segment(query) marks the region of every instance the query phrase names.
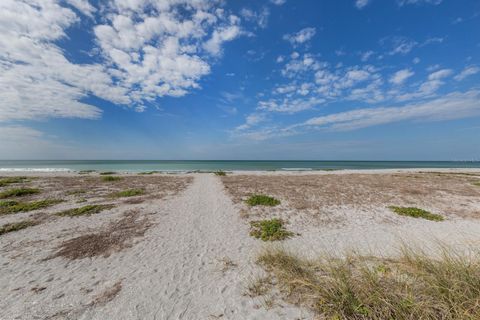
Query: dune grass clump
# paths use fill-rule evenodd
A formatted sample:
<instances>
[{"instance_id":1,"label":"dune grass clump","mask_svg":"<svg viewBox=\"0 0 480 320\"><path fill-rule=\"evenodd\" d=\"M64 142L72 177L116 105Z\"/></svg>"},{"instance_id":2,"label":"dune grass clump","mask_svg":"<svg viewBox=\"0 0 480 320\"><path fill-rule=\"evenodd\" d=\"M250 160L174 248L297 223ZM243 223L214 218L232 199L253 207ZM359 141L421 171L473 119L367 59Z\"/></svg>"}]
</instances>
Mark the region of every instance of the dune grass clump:
<instances>
[{"instance_id":1,"label":"dune grass clump","mask_svg":"<svg viewBox=\"0 0 480 320\"><path fill-rule=\"evenodd\" d=\"M250 222L251 228L250 235L256 238L260 239L264 241L274 241L283 240L293 236L293 233L286 230L284 226L284 222L280 219L275 218L270 220L264 220L254 221Z\"/></svg>"},{"instance_id":2,"label":"dune grass clump","mask_svg":"<svg viewBox=\"0 0 480 320\"><path fill-rule=\"evenodd\" d=\"M147 171L145 172L141 172L138 174L143 175L151 175L161 172L159 171Z\"/></svg>"},{"instance_id":3,"label":"dune grass clump","mask_svg":"<svg viewBox=\"0 0 480 320\"><path fill-rule=\"evenodd\" d=\"M473 185L475 186L479 186L480 188L480 181L476 181L478 182L474 182Z\"/></svg>"},{"instance_id":4,"label":"dune grass clump","mask_svg":"<svg viewBox=\"0 0 480 320\"><path fill-rule=\"evenodd\" d=\"M122 180L124 178L117 176L111 176L107 175L107 176L102 177L102 181L109 182Z\"/></svg>"},{"instance_id":5,"label":"dune grass clump","mask_svg":"<svg viewBox=\"0 0 480 320\"><path fill-rule=\"evenodd\" d=\"M67 216L71 217L96 214L102 211L110 209L114 207L114 205L110 204L101 204L99 205L87 205L82 207L76 208L71 209L56 213L57 216L61 216L63 217Z\"/></svg>"},{"instance_id":6,"label":"dune grass clump","mask_svg":"<svg viewBox=\"0 0 480 320\"><path fill-rule=\"evenodd\" d=\"M145 190L143 189L129 189L121 191L111 194L111 196L116 198L121 197L131 197L145 194Z\"/></svg>"},{"instance_id":7,"label":"dune grass clump","mask_svg":"<svg viewBox=\"0 0 480 320\"><path fill-rule=\"evenodd\" d=\"M37 224L36 222L29 220L25 220L23 221L12 223L8 223L1 226L0 227L0 235L11 232L18 231Z\"/></svg>"},{"instance_id":8,"label":"dune grass clump","mask_svg":"<svg viewBox=\"0 0 480 320\"><path fill-rule=\"evenodd\" d=\"M116 172L110 171L105 171L103 172L98 173L101 175L112 175L116 174Z\"/></svg>"},{"instance_id":9,"label":"dune grass clump","mask_svg":"<svg viewBox=\"0 0 480 320\"><path fill-rule=\"evenodd\" d=\"M26 212L40 209L52 206L59 203L64 201L60 199L46 199L44 200L35 201L29 202L5 201L0 201L0 215L7 214L22 212Z\"/></svg>"},{"instance_id":10,"label":"dune grass clump","mask_svg":"<svg viewBox=\"0 0 480 320\"><path fill-rule=\"evenodd\" d=\"M403 216L407 216L417 218L421 218L433 221L442 221L444 220L443 216L436 214L431 213L425 210L413 207L406 207L390 206L389 208L394 212L398 214Z\"/></svg>"},{"instance_id":11,"label":"dune grass clump","mask_svg":"<svg viewBox=\"0 0 480 320\"><path fill-rule=\"evenodd\" d=\"M266 251L258 257L258 262L275 278L275 282L287 301L309 308L323 318L332 319L474 319L480 319L480 309L478 305L480 298L480 254L462 255L445 248L438 257L434 258L422 251L407 248L395 259L380 258L351 254L344 258L325 257L315 260L307 260L280 249Z\"/></svg>"},{"instance_id":12,"label":"dune grass clump","mask_svg":"<svg viewBox=\"0 0 480 320\"><path fill-rule=\"evenodd\" d=\"M280 204L280 200L274 198L266 195L253 195L245 201L247 202L246 203L251 206L256 206L260 205L267 206L275 206Z\"/></svg>"},{"instance_id":13,"label":"dune grass clump","mask_svg":"<svg viewBox=\"0 0 480 320\"><path fill-rule=\"evenodd\" d=\"M8 177L0 179L0 187L6 186L11 184L27 182L27 177L20 176L18 177Z\"/></svg>"},{"instance_id":14,"label":"dune grass clump","mask_svg":"<svg viewBox=\"0 0 480 320\"><path fill-rule=\"evenodd\" d=\"M40 190L39 189L31 188L13 188L15 189L11 189L1 192L0 193L0 199L5 198L15 197L19 197L27 195L36 194L40 192Z\"/></svg>"},{"instance_id":15,"label":"dune grass clump","mask_svg":"<svg viewBox=\"0 0 480 320\"><path fill-rule=\"evenodd\" d=\"M77 173L80 174L88 174L96 172L95 170L81 170Z\"/></svg>"},{"instance_id":16,"label":"dune grass clump","mask_svg":"<svg viewBox=\"0 0 480 320\"><path fill-rule=\"evenodd\" d=\"M216 171L213 173L217 176L226 176L226 172L222 170L217 170L219 171Z\"/></svg>"}]
</instances>

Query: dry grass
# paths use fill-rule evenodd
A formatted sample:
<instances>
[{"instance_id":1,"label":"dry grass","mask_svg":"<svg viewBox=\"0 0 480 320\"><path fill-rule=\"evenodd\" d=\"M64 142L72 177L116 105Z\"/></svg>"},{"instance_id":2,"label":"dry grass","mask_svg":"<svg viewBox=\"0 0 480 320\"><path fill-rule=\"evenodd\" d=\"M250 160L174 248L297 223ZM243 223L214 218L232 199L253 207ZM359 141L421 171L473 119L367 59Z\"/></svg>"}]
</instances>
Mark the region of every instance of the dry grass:
<instances>
[{"instance_id":1,"label":"dry grass","mask_svg":"<svg viewBox=\"0 0 480 320\"><path fill-rule=\"evenodd\" d=\"M107 257L114 252L118 252L130 246L132 238L143 236L146 231L151 225L149 221L146 217L140 218L139 211L130 211L125 214L123 218L111 224L103 230L95 233L86 234L66 241L60 246L59 251L49 258L62 257L72 260L95 257L98 256Z\"/></svg>"},{"instance_id":2,"label":"dry grass","mask_svg":"<svg viewBox=\"0 0 480 320\"><path fill-rule=\"evenodd\" d=\"M104 291L96 296L95 296L94 300L90 303L90 305L95 306L101 306L106 304L111 301L119 294L122 289L122 285L121 281L117 281L112 287L108 288Z\"/></svg>"},{"instance_id":3,"label":"dry grass","mask_svg":"<svg viewBox=\"0 0 480 320\"><path fill-rule=\"evenodd\" d=\"M328 319L475 319L480 319L480 257L478 253L470 256L458 255L454 251L444 248L436 259L422 251L405 248L400 256L395 259L376 258L352 254L344 258L323 257L316 260L304 259L280 249L270 249L261 254L258 261L275 279L279 290L287 301L310 309L317 314Z\"/></svg>"},{"instance_id":4,"label":"dry grass","mask_svg":"<svg viewBox=\"0 0 480 320\"><path fill-rule=\"evenodd\" d=\"M240 204L253 194L267 194L278 199L283 199L277 210L268 208L269 213L287 209L303 211L320 218L331 208L346 207L359 211L380 212L387 206L395 204L411 207L427 207L440 213L453 214L463 217L474 218L480 218L476 209L477 200L480 196L480 189L472 185L471 175L439 175L432 173L402 173L398 174L346 174L292 175L230 175L221 178L226 189L230 194L235 202ZM267 208L256 208L249 210L249 214L263 214Z\"/></svg>"},{"instance_id":5,"label":"dry grass","mask_svg":"<svg viewBox=\"0 0 480 320\"><path fill-rule=\"evenodd\" d=\"M96 214L101 212L102 211L110 209L114 207L114 205L112 204L105 204L101 205L87 205L82 207L70 209L56 213L57 216L61 216L63 217L67 216L72 217L79 216Z\"/></svg>"},{"instance_id":6,"label":"dry grass","mask_svg":"<svg viewBox=\"0 0 480 320\"><path fill-rule=\"evenodd\" d=\"M124 190L117 192L111 194L111 197L117 198L122 197L131 197L145 194L145 190L143 189L126 189L128 190Z\"/></svg>"},{"instance_id":7,"label":"dry grass","mask_svg":"<svg viewBox=\"0 0 480 320\"><path fill-rule=\"evenodd\" d=\"M8 223L1 226L0 227L0 235L2 235L6 233L12 232L24 229L37 224L37 222L30 220L26 220L22 221L13 223Z\"/></svg>"}]
</instances>

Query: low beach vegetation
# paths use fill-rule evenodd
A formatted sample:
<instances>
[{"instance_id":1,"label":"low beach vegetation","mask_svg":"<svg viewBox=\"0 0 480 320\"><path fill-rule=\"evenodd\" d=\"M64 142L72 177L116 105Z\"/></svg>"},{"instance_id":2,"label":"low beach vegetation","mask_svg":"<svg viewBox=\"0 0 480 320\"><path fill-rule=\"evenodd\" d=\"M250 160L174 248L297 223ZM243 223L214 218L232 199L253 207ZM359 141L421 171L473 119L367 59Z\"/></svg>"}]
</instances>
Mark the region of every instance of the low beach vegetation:
<instances>
[{"instance_id":1,"label":"low beach vegetation","mask_svg":"<svg viewBox=\"0 0 480 320\"><path fill-rule=\"evenodd\" d=\"M13 188L15 189L11 189L1 192L0 193L0 199L7 198L15 197L19 197L27 195L36 194L40 192L40 190L39 189L31 188Z\"/></svg>"},{"instance_id":2,"label":"low beach vegetation","mask_svg":"<svg viewBox=\"0 0 480 320\"><path fill-rule=\"evenodd\" d=\"M90 215L99 213L102 211L110 209L114 207L114 205L112 204L102 204L98 205L87 205L82 207L70 209L56 213L57 216L63 216L61 217L67 216L71 217L78 216Z\"/></svg>"},{"instance_id":3,"label":"low beach vegetation","mask_svg":"<svg viewBox=\"0 0 480 320\"><path fill-rule=\"evenodd\" d=\"M0 181L0 187L6 186L12 184L28 182L28 181L27 177L20 176L18 177L11 177L1 178Z\"/></svg>"},{"instance_id":4,"label":"low beach vegetation","mask_svg":"<svg viewBox=\"0 0 480 320\"><path fill-rule=\"evenodd\" d=\"M107 176L109 175L102 177L102 181L109 182L118 181L123 179L122 177L116 176Z\"/></svg>"},{"instance_id":5,"label":"low beach vegetation","mask_svg":"<svg viewBox=\"0 0 480 320\"><path fill-rule=\"evenodd\" d=\"M111 194L111 196L116 198L121 197L131 197L145 194L145 190L143 189L128 189L126 190L125 190L117 192Z\"/></svg>"},{"instance_id":6,"label":"low beach vegetation","mask_svg":"<svg viewBox=\"0 0 480 320\"><path fill-rule=\"evenodd\" d=\"M251 206L256 206L260 205L267 206L275 206L280 204L280 200L274 198L270 196L264 195L260 195L256 194L258 195L253 195L247 199L246 203Z\"/></svg>"},{"instance_id":7,"label":"low beach vegetation","mask_svg":"<svg viewBox=\"0 0 480 320\"><path fill-rule=\"evenodd\" d=\"M480 257L478 253L471 255L461 255L452 250L441 248L441 252L435 258L420 250L404 248L397 258L380 258L355 254L349 254L342 258L326 256L313 260L303 258L279 248L265 250L258 258L258 262L275 280L272 285L277 287L286 301L308 308L323 319L452 319L480 319Z\"/></svg>"},{"instance_id":8,"label":"low beach vegetation","mask_svg":"<svg viewBox=\"0 0 480 320\"><path fill-rule=\"evenodd\" d=\"M1 235L12 232L21 230L31 226L36 225L36 222L35 222L31 220L26 220L22 221L13 223L8 223L1 226L0 227L0 235Z\"/></svg>"},{"instance_id":9,"label":"low beach vegetation","mask_svg":"<svg viewBox=\"0 0 480 320\"><path fill-rule=\"evenodd\" d=\"M222 170L217 170L219 171L216 171L213 173L217 176L226 176L226 172Z\"/></svg>"},{"instance_id":10,"label":"low beach vegetation","mask_svg":"<svg viewBox=\"0 0 480 320\"><path fill-rule=\"evenodd\" d=\"M29 202L7 201L0 201L0 215L7 214L22 212L26 212L40 209L49 207L58 204L64 200L58 199L44 199L46 200L33 201Z\"/></svg>"},{"instance_id":11,"label":"low beach vegetation","mask_svg":"<svg viewBox=\"0 0 480 320\"><path fill-rule=\"evenodd\" d=\"M273 218L275 219L254 221L250 222L251 228L250 235L258 239L265 241L274 241L283 240L293 236L293 233L286 230L284 226L284 222L280 219Z\"/></svg>"},{"instance_id":12,"label":"low beach vegetation","mask_svg":"<svg viewBox=\"0 0 480 320\"><path fill-rule=\"evenodd\" d=\"M426 210L413 207L406 207L390 206L389 208L394 212L398 214L403 216L407 216L415 218L421 218L433 221L442 221L444 220L443 216L436 214L434 214Z\"/></svg>"},{"instance_id":13,"label":"low beach vegetation","mask_svg":"<svg viewBox=\"0 0 480 320\"><path fill-rule=\"evenodd\" d=\"M116 174L116 172L110 171L105 171L103 172L98 173L101 175L112 175Z\"/></svg>"}]
</instances>

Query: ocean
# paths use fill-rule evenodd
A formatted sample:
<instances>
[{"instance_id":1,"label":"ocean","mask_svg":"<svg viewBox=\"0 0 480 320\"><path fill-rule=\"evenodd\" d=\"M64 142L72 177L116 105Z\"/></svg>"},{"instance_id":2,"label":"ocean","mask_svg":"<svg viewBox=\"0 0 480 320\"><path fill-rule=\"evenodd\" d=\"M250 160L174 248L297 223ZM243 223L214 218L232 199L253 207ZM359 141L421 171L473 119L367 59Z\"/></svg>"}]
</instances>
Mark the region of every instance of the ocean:
<instances>
[{"instance_id":1,"label":"ocean","mask_svg":"<svg viewBox=\"0 0 480 320\"><path fill-rule=\"evenodd\" d=\"M248 161L226 160L0 160L0 172L23 171L37 171L41 172L56 171L78 171L85 170L131 172L157 171L176 172L228 170L248 171L271 170L300 171L352 169L388 169L411 168L480 168L480 161L386 161Z\"/></svg>"}]
</instances>

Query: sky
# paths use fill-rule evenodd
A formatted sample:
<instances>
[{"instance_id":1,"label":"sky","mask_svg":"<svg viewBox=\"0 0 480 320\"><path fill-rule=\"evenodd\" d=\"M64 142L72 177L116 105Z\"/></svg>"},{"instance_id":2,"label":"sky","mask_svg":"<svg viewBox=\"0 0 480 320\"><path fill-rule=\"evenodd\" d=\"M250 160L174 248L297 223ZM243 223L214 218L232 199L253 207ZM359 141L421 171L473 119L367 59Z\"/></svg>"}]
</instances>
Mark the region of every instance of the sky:
<instances>
[{"instance_id":1,"label":"sky","mask_svg":"<svg viewBox=\"0 0 480 320\"><path fill-rule=\"evenodd\" d=\"M480 0L223 0L0 0L0 159L116 159L387 160L480 160Z\"/></svg>"}]
</instances>

